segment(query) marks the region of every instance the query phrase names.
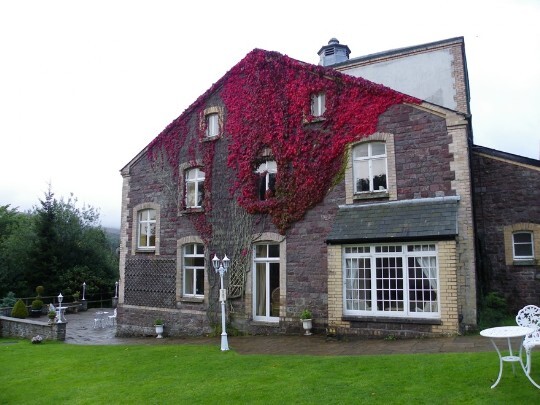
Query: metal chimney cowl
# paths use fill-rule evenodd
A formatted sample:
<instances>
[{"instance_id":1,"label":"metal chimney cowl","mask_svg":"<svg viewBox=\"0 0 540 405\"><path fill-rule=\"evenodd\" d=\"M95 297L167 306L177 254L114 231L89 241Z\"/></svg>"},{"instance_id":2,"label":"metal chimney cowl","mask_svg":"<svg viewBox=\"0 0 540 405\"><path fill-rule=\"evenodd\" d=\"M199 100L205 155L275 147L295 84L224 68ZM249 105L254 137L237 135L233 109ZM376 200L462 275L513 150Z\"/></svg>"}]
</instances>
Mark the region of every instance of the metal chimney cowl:
<instances>
[{"instance_id":1,"label":"metal chimney cowl","mask_svg":"<svg viewBox=\"0 0 540 405\"><path fill-rule=\"evenodd\" d=\"M331 38L328 43L328 45L322 47L318 52L320 58L319 65L325 66L329 66L343 62L349 60L350 50L347 45L341 45L336 38Z\"/></svg>"}]
</instances>

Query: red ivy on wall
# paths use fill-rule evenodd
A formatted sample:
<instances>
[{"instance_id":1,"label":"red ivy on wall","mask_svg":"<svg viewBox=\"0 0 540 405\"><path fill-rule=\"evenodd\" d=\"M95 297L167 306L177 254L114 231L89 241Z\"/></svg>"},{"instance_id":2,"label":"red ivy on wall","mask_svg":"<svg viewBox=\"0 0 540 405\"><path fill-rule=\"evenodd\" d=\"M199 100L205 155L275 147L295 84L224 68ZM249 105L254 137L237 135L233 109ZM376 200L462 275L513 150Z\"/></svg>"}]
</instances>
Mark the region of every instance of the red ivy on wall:
<instances>
[{"instance_id":1,"label":"red ivy on wall","mask_svg":"<svg viewBox=\"0 0 540 405\"><path fill-rule=\"evenodd\" d=\"M187 135L187 123L191 116L197 117L204 108L207 97L216 91L220 92L225 108L224 132L229 141L228 166L236 172L236 181L231 191L238 196L238 203L250 213L268 213L281 233L323 199L342 167L345 149L347 145L375 132L379 116L392 105L405 102L418 104L419 100L366 80L345 75L328 68L306 64L274 52L254 50L235 66L217 83L153 141L149 148L150 155L158 146L166 150L171 166L178 166L178 155ZM264 151L270 149L278 167L275 195L264 201L259 200L256 187L257 177L255 172ZM205 189L210 190L212 180L210 176L213 161L213 142L198 142L202 132L197 130L197 146L202 144L206 175ZM324 92L326 96L326 110L322 120L310 115L311 94ZM205 211L209 211L211 200L205 201Z\"/></svg>"}]
</instances>

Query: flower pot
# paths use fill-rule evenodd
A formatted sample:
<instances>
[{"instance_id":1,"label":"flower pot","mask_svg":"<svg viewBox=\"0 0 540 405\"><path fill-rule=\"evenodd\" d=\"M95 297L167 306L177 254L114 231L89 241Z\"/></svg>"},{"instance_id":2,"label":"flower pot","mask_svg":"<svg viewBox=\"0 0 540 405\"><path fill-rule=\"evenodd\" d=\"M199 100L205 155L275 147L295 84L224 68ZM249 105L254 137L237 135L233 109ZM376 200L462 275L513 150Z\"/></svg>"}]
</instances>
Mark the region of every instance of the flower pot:
<instances>
[{"instance_id":1,"label":"flower pot","mask_svg":"<svg viewBox=\"0 0 540 405\"><path fill-rule=\"evenodd\" d=\"M163 331L164 325L155 325L156 334L157 334L156 338L162 338Z\"/></svg>"},{"instance_id":2,"label":"flower pot","mask_svg":"<svg viewBox=\"0 0 540 405\"><path fill-rule=\"evenodd\" d=\"M42 310L40 309L31 309L31 317L37 318L41 316L42 312Z\"/></svg>"},{"instance_id":3,"label":"flower pot","mask_svg":"<svg viewBox=\"0 0 540 405\"><path fill-rule=\"evenodd\" d=\"M302 319L302 322L304 330L306 331L304 335L308 336L311 335L312 324L312 320L310 319Z\"/></svg>"}]
</instances>

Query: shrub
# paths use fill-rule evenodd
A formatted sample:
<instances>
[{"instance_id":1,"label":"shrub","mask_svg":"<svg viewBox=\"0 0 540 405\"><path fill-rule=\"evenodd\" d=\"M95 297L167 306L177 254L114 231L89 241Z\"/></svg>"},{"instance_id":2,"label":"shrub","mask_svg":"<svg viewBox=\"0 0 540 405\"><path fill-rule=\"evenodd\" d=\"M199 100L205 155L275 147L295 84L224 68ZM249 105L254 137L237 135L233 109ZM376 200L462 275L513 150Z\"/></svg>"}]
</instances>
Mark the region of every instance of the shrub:
<instances>
[{"instance_id":1,"label":"shrub","mask_svg":"<svg viewBox=\"0 0 540 405\"><path fill-rule=\"evenodd\" d=\"M39 299L36 299L32 301L31 308L34 310L41 310L43 306L43 301Z\"/></svg>"},{"instance_id":2,"label":"shrub","mask_svg":"<svg viewBox=\"0 0 540 405\"><path fill-rule=\"evenodd\" d=\"M2 300L0 304L0 307L5 308L9 308L14 306L17 300L16 301L15 295L14 293L10 291Z\"/></svg>"},{"instance_id":3,"label":"shrub","mask_svg":"<svg viewBox=\"0 0 540 405\"><path fill-rule=\"evenodd\" d=\"M309 309L304 309L302 313L301 314L300 318L304 320L305 319L312 319L312 315Z\"/></svg>"},{"instance_id":4,"label":"shrub","mask_svg":"<svg viewBox=\"0 0 540 405\"><path fill-rule=\"evenodd\" d=\"M479 311L479 327L483 328L496 326L500 326L508 316L509 313L506 298L501 293L495 292L489 292L483 299Z\"/></svg>"},{"instance_id":5,"label":"shrub","mask_svg":"<svg viewBox=\"0 0 540 405\"><path fill-rule=\"evenodd\" d=\"M35 292L36 290L37 297L41 297L43 295L44 291L44 287L40 285L41 286L37 286Z\"/></svg>"},{"instance_id":6,"label":"shrub","mask_svg":"<svg viewBox=\"0 0 540 405\"><path fill-rule=\"evenodd\" d=\"M15 304L12 311L11 316L15 318L19 318L23 319L28 317L28 311L24 303L20 298Z\"/></svg>"}]
</instances>

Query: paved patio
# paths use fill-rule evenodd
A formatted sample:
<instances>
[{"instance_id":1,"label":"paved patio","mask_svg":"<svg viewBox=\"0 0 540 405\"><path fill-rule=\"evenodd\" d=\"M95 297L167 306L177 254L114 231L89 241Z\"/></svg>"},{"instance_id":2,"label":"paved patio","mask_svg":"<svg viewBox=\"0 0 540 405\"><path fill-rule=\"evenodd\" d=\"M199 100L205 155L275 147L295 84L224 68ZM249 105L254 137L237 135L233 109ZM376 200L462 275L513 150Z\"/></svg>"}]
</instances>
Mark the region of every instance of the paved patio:
<instances>
[{"instance_id":1,"label":"paved patio","mask_svg":"<svg viewBox=\"0 0 540 405\"><path fill-rule=\"evenodd\" d=\"M246 336L240 337L228 336L229 348L241 354L273 354L292 355L296 354L319 355L365 355L422 353L465 352L494 351L489 340L480 336L462 336L438 338L391 340L376 339L362 340L357 339L345 340L330 340L322 335L307 336L300 335L296 336ZM220 337L173 338L169 336L159 340L153 337L129 338L119 338L115 336L116 327L94 328L95 308L84 312L66 315L67 323L66 343L70 344L89 345L136 344L150 345L161 344L181 344L214 345L218 351L220 347ZM101 309L112 313L113 309Z\"/></svg>"}]
</instances>

